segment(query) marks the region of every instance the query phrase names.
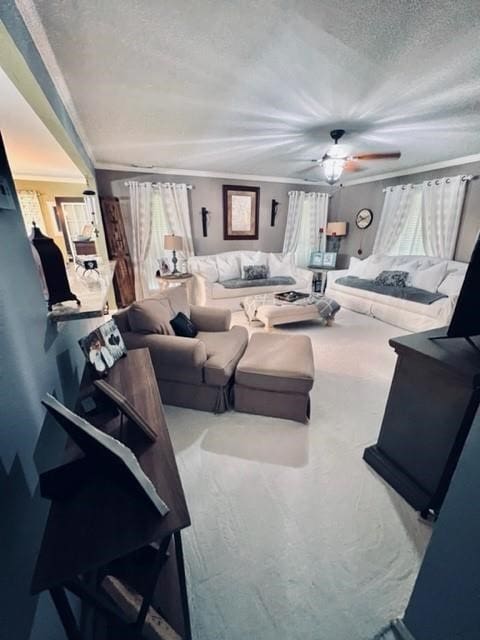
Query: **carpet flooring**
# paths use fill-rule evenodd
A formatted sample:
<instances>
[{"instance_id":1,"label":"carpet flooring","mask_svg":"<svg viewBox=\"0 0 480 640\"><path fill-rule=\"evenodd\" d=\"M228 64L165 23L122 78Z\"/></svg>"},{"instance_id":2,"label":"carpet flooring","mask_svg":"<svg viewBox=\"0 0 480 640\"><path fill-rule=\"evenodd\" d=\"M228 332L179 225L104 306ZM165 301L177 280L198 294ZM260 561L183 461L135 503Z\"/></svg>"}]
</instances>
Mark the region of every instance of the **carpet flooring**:
<instances>
[{"instance_id":1,"label":"carpet flooring","mask_svg":"<svg viewBox=\"0 0 480 640\"><path fill-rule=\"evenodd\" d=\"M387 339L403 334L402 330L352 312L341 310L333 327L322 327L313 322L286 326L275 330L309 335L313 342L316 376L312 397L312 418L309 425L233 412L217 415L166 406L168 422L194 526L184 532L193 633L195 640L370 640L393 619L403 613L431 532L412 509L362 461L363 448L376 441L395 364L395 355ZM236 324L246 324L241 312L233 317Z\"/></svg>"}]
</instances>

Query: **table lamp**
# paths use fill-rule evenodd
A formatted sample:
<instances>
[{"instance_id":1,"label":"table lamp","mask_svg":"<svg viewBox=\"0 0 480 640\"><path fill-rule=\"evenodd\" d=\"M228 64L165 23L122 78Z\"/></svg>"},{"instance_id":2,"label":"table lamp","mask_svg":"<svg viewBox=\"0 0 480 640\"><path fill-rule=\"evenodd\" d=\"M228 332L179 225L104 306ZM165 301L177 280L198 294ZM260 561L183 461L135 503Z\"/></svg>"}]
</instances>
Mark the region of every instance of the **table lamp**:
<instances>
[{"instance_id":1,"label":"table lamp","mask_svg":"<svg viewBox=\"0 0 480 640\"><path fill-rule=\"evenodd\" d=\"M336 253L340 252L339 251L340 245L340 238L347 235L347 223L340 221L333 222L328 222L327 225L326 234L329 240L330 250Z\"/></svg>"},{"instance_id":2,"label":"table lamp","mask_svg":"<svg viewBox=\"0 0 480 640\"><path fill-rule=\"evenodd\" d=\"M173 234L171 235L164 235L164 246L165 250L171 250L173 254L172 257L173 268L172 275L180 273L177 269L177 262L176 251L179 251L183 249L183 241L182 237Z\"/></svg>"}]
</instances>

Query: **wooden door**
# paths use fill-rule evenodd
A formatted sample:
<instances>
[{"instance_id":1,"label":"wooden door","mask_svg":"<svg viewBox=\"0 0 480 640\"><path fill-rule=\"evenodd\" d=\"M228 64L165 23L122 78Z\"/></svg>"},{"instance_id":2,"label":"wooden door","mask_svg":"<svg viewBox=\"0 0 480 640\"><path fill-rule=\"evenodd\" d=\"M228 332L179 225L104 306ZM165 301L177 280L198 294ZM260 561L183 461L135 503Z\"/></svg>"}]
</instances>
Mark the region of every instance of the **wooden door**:
<instances>
[{"instance_id":1,"label":"wooden door","mask_svg":"<svg viewBox=\"0 0 480 640\"><path fill-rule=\"evenodd\" d=\"M116 261L116 267L113 281L116 301L119 308L125 307L131 304L135 299L135 285L133 267L125 231L120 205L118 198L112 197L100 197L102 216L105 232L109 258Z\"/></svg>"}]
</instances>

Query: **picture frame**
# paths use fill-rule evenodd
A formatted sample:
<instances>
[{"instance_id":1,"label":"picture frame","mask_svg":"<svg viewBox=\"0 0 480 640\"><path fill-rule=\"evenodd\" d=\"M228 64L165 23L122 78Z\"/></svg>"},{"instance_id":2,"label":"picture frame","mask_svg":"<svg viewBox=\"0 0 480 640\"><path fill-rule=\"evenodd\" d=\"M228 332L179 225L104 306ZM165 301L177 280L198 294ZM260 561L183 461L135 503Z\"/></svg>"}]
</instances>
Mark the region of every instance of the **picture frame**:
<instances>
[{"instance_id":1,"label":"picture frame","mask_svg":"<svg viewBox=\"0 0 480 640\"><path fill-rule=\"evenodd\" d=\"M223 185L224 238L224 240L258 240L260 187L255 187L236 185Z\"/></svg>"},{"instance_id":2,"label":"picture frame","mask_svg":"<svg viewBox=\"0 0 480 640\"><path fill-rule=\"evenodd\" d=\"M323 268L335 268L336 264L337 254L336 252L326 252L316 251L311 253L309 265L310 267Z\"/></svg>"},{"instance_id":3,"label":"picture frame","mask_svg":"<svg viewBox=\"0 0 480 640\"><path fill-rule=\"evenodd\" d=\"M324 254L323 252L317 251L316 252L312 252L310 256L309 266L321 268L323 266Z\"/></svg>"},{"instance_id":4,"label":"picture frame","mask_svg":"<svg viewBox=\"0 0 480 640\"><path fill-rule=\"evenodd\" d=\"M120 411L122 413L128 417L135 425L151 442L155 442L157 438L157 433L144 419L140 414L124 395L119 392L105 380L94 380L93 383L98 390L111 400Z\"/></svg>"},{"instance_id":5,"label":"picture frame","mask_svg":"<svg viewBox=\"0 0 480 640\"><path fill-rule=\"evenodd\" d=\"M120 332L116 324L115 320L111 319L98 327L86 336L82 338L78 341L79 345L83 352L88 363L98 376L105 376L119 359L127 356L127 350Z\"/></svg>"},{"instance_id":6,"label":"picture frame","mask_svg":"<svg viewBox=\"0 0 480 640\"><path fill-rule=\"evenodd\" d=\"M336 252L325 252L323 256L323 266L326 267L331 268L335 268L336 264L337 254Z\"/></svg>"}]
</instances>

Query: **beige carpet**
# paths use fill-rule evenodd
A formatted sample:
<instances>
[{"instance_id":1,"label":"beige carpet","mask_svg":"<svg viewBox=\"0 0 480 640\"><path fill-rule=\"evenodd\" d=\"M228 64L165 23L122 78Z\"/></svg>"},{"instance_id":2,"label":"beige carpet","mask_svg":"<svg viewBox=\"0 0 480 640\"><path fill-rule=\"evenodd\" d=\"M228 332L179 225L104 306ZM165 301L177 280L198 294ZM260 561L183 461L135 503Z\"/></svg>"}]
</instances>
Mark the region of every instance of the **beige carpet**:
<instances>
[{"instance_id":1,"label":"beige carpet","mask_svg":"<svg viewBox=\"0 0 480 640\"><path fill-rule=\"evenodd\" d=\"M278 330L307 334L312 338L317 376L312 395L312 419L309 425L230 412L219 416L167 406L167 416L194 525L184 534L194 640L370 640L393 618L402 615L431 532L418 518L416 513L361 460L364 447L376 441L395 362L395 355L387 340L404 332L397 328L342 309L333 327L321 327L317 324L290 325ZM241 313L235 315L236 323L245 323Z\"/></svg>"}]
</instances>

